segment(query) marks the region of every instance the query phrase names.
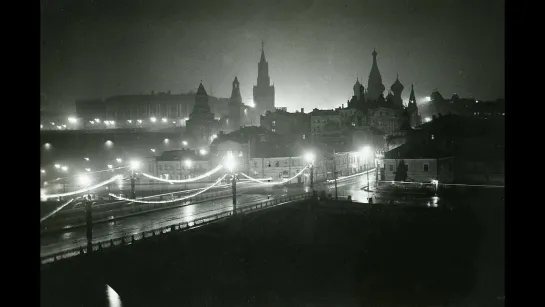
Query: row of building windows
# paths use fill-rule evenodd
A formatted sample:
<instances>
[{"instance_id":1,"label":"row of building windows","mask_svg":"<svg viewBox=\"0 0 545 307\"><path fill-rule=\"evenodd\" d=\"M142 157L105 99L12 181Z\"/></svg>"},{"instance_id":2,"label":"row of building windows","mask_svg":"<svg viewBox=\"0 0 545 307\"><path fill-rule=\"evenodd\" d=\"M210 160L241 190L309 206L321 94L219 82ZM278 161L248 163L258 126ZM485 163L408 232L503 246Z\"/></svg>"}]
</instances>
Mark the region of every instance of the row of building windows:
<instances>
[{"instance_id":1,"label":"row of building windows","mask_svg":"<svg viewBox=\"0 0 545 307\"><path fill-rule=\"evenodd\" d=\"M429 170L429 164L425 163L424 165L423 163L423 170L424 172L428 172ZM392 172L394 171L394 166L393 164L389 164L389 171ZM410 165L406 164L407 171L409 171L409 166Z\"/></svg>"}]
</instances>

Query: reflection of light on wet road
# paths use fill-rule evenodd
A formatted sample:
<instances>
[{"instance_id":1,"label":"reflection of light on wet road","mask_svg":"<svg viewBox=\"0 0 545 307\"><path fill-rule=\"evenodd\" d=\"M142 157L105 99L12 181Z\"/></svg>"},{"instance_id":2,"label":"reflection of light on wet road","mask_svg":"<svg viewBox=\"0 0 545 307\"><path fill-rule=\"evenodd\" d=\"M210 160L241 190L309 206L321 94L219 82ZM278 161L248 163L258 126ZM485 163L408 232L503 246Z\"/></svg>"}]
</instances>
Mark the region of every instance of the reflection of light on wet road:
<instances>
[{"instance_id":1,"label":"reflection of light on wet road","mask_svg":"<svg viewBox=\"0 0 545 307\"><path fill-rule=\"evenodd\" d=\"M116 291L112 289L109 285L106 285L106 292L108 301L108 305L111 307L121 307L122 305L121 300L119 296Z\"/></svg>"},{"instance_id":2,"label":"reflection of light on wet road","mask_svg":"<svg viewBox=\"0 0 545 307\"><path fill-rule=\"evenodd\" d=\"M73 236L74 232L66 232L62 234L62 239L65 240L69 239Z\"/></svg>"}]
</instances>

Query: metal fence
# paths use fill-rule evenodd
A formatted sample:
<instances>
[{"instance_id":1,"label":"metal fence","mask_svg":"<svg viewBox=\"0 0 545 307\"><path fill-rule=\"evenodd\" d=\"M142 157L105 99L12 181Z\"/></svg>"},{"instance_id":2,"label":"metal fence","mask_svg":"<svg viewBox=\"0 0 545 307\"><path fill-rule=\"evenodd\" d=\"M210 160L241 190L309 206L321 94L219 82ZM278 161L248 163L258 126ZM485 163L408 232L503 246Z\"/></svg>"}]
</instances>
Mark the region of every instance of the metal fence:
<instances>
[{"instance_id":1,"label":"metal fence","mask_svg":"<svg viewBox=\"0 0 545 307\"><path fill-rule=\"evenodd\" d=\"M210 215L199 218L192 221L175 224L158 228L127 236L93 243L92 250L97 251L119 246L130 245L137 241L145 240L149 238L167 233L192 229L213 222L228 218L233 215L233 211L229 211ZM312 197L312 193L303 193L298 195L286 196L261 202L241 207L236 210L237 214L249 213L272 207L294 201L303 200L308 199ZM64 259L71 258L75 256L87 254L87 244L78 247L41 257L41 264L46 264L56 262Z\"/></svg>"}]
</instances>

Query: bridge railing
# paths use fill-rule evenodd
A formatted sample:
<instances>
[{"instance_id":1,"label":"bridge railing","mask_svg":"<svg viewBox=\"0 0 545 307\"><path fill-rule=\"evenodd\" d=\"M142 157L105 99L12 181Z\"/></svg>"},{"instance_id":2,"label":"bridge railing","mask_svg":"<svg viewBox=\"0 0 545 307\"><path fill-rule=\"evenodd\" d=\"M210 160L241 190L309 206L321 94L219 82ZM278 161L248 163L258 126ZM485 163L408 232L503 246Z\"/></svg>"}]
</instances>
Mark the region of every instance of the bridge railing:
<instances>
[{"instance_id":1,"label":"bridge railing","mask_svg":"<svg viewBox=\"0 0 545 307\"><path fill-rule=\"evenodd\" d=\"M94 205L92 210L93 220L96 222L116 218L121 218L129 215L164 209L169 209L183 205L187 205L204 201L229 197L233 196L231 191L220 191L218 192L204 193L200 195L182 200L165 203L138 203L127 201L121 201L117 204L112 204ZM42 224L42 228L49 226L53 228L57 221L61 221L64 225L68 224L77 226L85 222L85 210L82 206L82 208L61 211Z\"/></svg>"},{"instance_id":2,"label":"bridge railing","mask_svg":"<svg viewBox=\"0 0 545 307\"><path fill-rule=\"evenodd\" d=\"M137 241L145 240L152 237L164 234L178 231L182 231L195 228L213 222L225 219L233 215L233 211L228 211L215 214L211 214L191 221L174 224L138 233L109 240L94 242L92 246L93 252L119 246L130 245ZM303 193L297 195L287 196L249 204L246 205L242 204L237 209L237 214L245 214L276 206L290 202L308 199L312 198L312 193ZM46 264L56 262L61 260L88 253L86 243L74 248L65 250L57 253L41 256L41 264Z\"/></svg>"}]
</instances>

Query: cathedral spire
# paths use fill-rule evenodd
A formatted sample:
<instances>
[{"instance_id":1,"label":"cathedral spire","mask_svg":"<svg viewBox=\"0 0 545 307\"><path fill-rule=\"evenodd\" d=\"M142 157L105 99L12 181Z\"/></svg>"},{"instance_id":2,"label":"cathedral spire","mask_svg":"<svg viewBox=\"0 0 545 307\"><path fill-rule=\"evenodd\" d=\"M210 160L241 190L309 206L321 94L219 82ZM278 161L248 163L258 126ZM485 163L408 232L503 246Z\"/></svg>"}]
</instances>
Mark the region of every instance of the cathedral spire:
<instances>
[{"instance_id":1,"label":"cathedral spire","mask_svg":"<svg viewBox=\"0 0 545 307\"><path fill-rule=\"evenodd\" d=\"M380 72L378 68L377 59L377 53L374 48L372 55L373 55L373 61L371 70L369 75L368 84L367 91L368 89L367 96L368 101L377 101L380 95L384 93L385 87L382 82L382 78Z\"/></svg>"},{"instance_id":2,"label":"cathedral spire","mask_svg":"<svg viewBox=\"0 0 545 307\"><path fill-rule=\"evenodd\" d=\"M262 48L261 53L260 64L262 63L266 63L266 60L264 52L264 41L261 42Z\"/></svg>"},{"instance_id":3,"label":"cathedral spire","mask_svg":"<svg viewBox=\"0 0 545 307\"><path fill-rule=\"evenodd\" d=\"M232 85L232 91L231 98L230 96L231 101L239 102L243 101L242 100L240 92L238 77L237 79L236 75Z\"/></svg>"},{"instance_id":4,"label":"cathedral spire","mask_svg":"<svg viewBox=\"0 0 545 307\"><path fill-rule=\"evenodd\" d=\"M411 91L409 99L409 105L414 104L412 103L416 104L416 100L414 92L414 84L412 84L411 87Z\"/></svg>"}]
</instances>

